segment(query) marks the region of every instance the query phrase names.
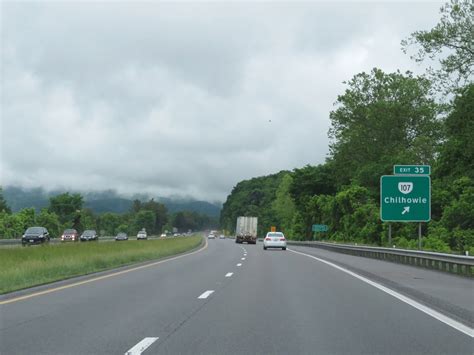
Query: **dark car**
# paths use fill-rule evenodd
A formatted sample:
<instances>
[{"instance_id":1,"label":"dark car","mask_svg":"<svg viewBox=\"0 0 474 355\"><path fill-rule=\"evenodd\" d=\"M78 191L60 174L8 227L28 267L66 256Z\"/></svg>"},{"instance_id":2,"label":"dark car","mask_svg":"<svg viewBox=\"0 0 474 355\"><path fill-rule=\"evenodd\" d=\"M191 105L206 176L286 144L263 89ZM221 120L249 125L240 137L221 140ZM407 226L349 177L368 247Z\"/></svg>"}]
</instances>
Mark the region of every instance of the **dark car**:
<instances>
[{"instance_id":1,"label":"dark car","mask_svg":"<svg viewBox=\"0 0 474 355\"><path fill-rule=\"evenodd\" d=\"M85 230L80 237L80 241L98 241L98 236L96 231L94 230Z\"/></svg>"},{"instance_id":2,"label":"dark car","mask_svg":"<svg viewBox=\"0 0 474 355\"><path fill-rule=\"evenodd\" d=\"M27 245L40 244L49 242L50 238L49 233L47 229L43 227L31 227L27 229L22 237L22 244L23 246Z\"/></svg>"},{"instance_id":3,"label":"dark car","mask_svg":"<svg viewBox=\"0 0 474 355\"><path fill-rule=\"evenodd\" d=\"M79 239L79 235L76 229L66 229L61 236L61 241L78 241Z\"/></svg>"},{"instance_id":4,"label":"dark car","mask_svg":"<svg viewBox=\"0 0 474 355\"><path fill-rule=\"evenodd\" d=\"M116 241L124 241L128 240L128 237L126 233L118 233L116 237L115 238Z\"/></svg>"}]
</instances>

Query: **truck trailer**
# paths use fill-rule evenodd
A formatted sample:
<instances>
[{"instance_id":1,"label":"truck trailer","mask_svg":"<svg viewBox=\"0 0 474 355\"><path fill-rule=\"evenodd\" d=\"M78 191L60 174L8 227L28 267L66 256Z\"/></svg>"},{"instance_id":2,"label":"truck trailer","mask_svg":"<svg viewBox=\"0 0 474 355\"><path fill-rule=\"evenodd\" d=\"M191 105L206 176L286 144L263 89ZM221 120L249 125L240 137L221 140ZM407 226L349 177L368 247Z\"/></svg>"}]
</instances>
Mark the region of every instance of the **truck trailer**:
<instances>
[{"instance_id":1,"label":"truck trailer","mask_svg":"<svg viewBox=\"0 0 474 355\"><path fill-rule=\"evenodd\" d=\"M246 242L249 244L256 244L257 240L257 233L258 217L249 217L241 216L237 218L237 220L235 238L236 243L241 243Z\"/></svg>"}]
</instances>

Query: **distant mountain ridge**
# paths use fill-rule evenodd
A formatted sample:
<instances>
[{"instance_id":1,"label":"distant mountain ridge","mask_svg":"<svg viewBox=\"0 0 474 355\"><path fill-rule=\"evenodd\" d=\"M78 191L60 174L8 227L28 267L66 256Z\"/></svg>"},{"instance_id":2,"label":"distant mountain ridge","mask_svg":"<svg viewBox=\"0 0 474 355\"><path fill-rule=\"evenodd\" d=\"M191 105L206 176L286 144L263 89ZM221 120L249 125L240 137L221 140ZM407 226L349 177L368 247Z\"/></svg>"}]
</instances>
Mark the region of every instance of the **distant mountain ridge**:
<instances>
[{"instance_id":1,"label":"distant mountain ridge","mask_svg":"<svg viewBox=\"0 0 474 355\"><path fill-rule=\"evenodd\" d=\"M124 197L113 191L99 191L97 192L79 192L84 198L84 207L90 209L96 213L112 212L117 213L124 213L130 211L132 204L135 199L146 201L153 197L142 194L135 195L131 198ZM33 207L37 210L48 206L50 197L66 192L62 190L52 191L46 191L41 188L26 189L12 186L3 187L3 196L14 213L24 208ZM155 200L164 204L171 213L182 211L192 211L207 215L211 217L218 217L221 209L219 205L205 201L200 201L188 199L179 199L156 197ZM74 193L77 191L70 191L69 192Z\"/></svg>"}]
</instances>

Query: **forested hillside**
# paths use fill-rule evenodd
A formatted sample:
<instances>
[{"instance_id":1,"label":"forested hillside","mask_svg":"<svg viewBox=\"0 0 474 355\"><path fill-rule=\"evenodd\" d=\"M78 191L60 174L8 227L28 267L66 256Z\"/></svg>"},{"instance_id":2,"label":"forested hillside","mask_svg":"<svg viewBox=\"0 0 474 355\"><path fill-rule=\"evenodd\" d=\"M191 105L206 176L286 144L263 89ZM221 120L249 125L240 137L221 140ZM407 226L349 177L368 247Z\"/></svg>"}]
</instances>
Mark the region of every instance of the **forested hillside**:
<instances>
[{"instance_id":1,"label":"forested hillside","mask_svg":"<svg viewBox=\"0 0 474 355\"><path fill-rule=\"evenodd\" d=\"M221 226L234 231L237 215L259 216L259 235L263 235L273 225L293 239L328 239L336 241L386 245L388 224L380 222L379 209L379 180L382 175L392 174L393 164L423 164L432 166L432 221L423 225L423 249L462 252L468 249L474 255L474 85L472 79L474 72L472 44L472 24L473 4L454 1L441 8L441 22L430 31L418 31L402 43L407 52L412 47L419 51L413 58L420 61L435 58L440 70L429 70L424 77L398 71L389 73L376 68L369 72L358 73L346 82L346 90L336 98L334 110L329 113L331 123L329 155L325 163L317 166L307 166L241 182L236 185L224 204L221 214ZM417 223L392 223L393 243L400 247L416 248ZM312 235L311 224L325 224L329 226L329 233Z\"/></svg>"},{"instance_id":2,"label":"forested hillside","mask_svg":"<svg viewBox=\"0 0 474 355\"><path fill-rule=\"evenodd\" d=\"M180 232L195 231L216 228L218 223L217 218L193 211L169 211L163 203L150 199L145 201L133 200L124 213L108 212L97 214L84 203L84 197L80 194L63 193L49 197L45 206L39 211L33 207L24 208L17 212L12 212L7 202L4 198L2 189L0 187L0 238L19 238L28 227L39 225L48 229L52 237L58 237L64 229L73 228L81 232L87 229L95 229L102 235L112 236L119 232L123 232L134 235L144 227L151 234L156 235L166 231L170 232L175 228Z\"/></svg>"},{"instance_id":3,"label":"forested hillside","mask_svg":"<svg viewBox=\"0 0 474 355\"><path fill-rule=\"evenodd\" d=\"M48 206L50 198L66 192L62 190L54 191L46 191L40 188L28 189L10 186L4 188L3 193L6 202L13 212L17 212L25 208L35 208L37 212ZM112 212L115 213L125 213L129 211L135 199L143 201L149 200L152 196L144 195L138 195L131 198L124 197L118 194L114 191L100 191L96 192L83 192L84 207L89 209L96 213ZM220 207L214 204L204 201L164 198L158 198L154 200L164 204L171 213L182 211L191 211L207 215L211 217L219 217Z\"/></svg>"}]
</instances>

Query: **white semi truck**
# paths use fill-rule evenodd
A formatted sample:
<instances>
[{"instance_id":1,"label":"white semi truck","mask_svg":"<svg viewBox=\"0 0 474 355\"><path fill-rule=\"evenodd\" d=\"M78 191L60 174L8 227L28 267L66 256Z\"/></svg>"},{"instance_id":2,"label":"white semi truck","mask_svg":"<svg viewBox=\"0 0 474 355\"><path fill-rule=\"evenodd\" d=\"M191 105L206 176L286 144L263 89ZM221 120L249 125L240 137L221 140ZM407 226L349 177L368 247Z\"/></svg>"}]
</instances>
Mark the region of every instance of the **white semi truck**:
<instances>
[{"instance_id":1,"label":"white semi truck","mask_svg":"<svg viewBox=\"0 0 474 355\"><path fill-rule=\"evenodd\" d=\"M257 240L257 233L258 217L247 217L241 216L237 218L236 231L235 236L236 234L236 240L235 238L236 243L241 243L246 242L249 244L256 244Z\"/></svg>"}]
</instances>

